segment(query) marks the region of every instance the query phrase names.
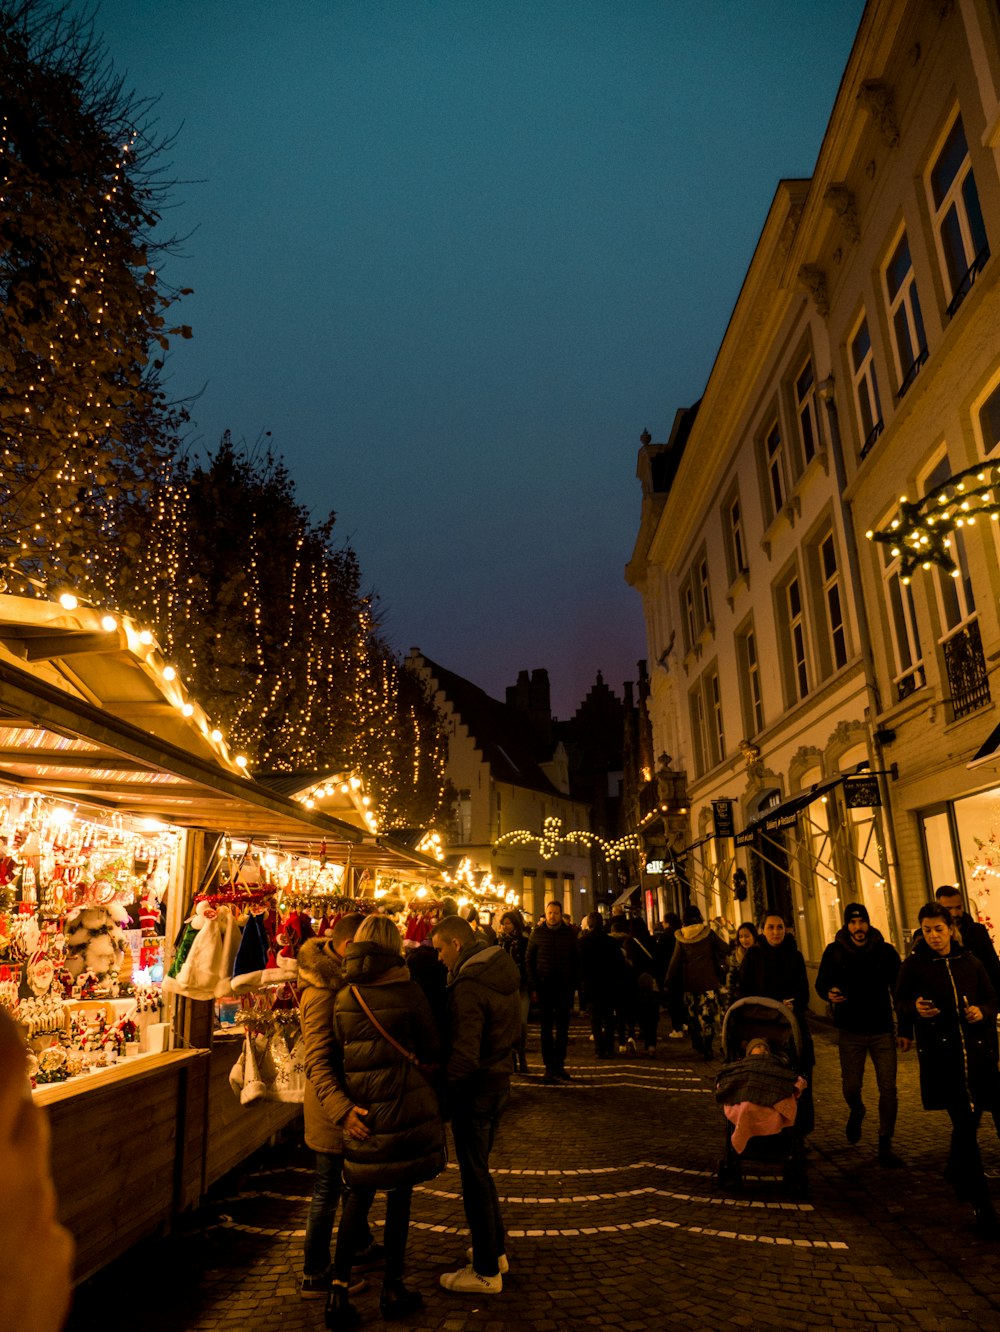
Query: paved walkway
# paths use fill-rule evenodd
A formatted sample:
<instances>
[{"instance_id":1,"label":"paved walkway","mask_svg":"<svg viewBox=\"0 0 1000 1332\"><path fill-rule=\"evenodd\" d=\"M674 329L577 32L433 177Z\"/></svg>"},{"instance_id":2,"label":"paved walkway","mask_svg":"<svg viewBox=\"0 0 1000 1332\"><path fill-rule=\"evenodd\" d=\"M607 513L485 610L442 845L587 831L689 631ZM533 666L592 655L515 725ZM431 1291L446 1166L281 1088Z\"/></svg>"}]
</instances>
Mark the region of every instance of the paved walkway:
<instances>
[{"instance_id":1,"label":"paved walkway","mask_svg":"<svg viewBox=\"0 0 1000 1332\"><path fill-rule=\"evenodd\" d=\"M817 1030L816 1129L809 1143L809 1197L792 1201L775 1176L749 1174L741 1195L721 1190L715 1181L724 1123L712 1093L715 1068L696 1057L685 1041L663 1041L655 1059L594 1060L583 1024L574 1024L569 1065L573 1083L548 1088L536 1077L518 1078L493 1156L508 1232L511 1271L499 1297L449 1295L438 1287L437 1274L461 1264L467 1241L456 1168L415 1192L409 1247L409 1280L425 1294L425 1311L400 1325L418 1332L558 1332L573 1328L605 1328L620 1332L734 1328L1000 1329L1000 1245L980 1242L941 1177L948 1144L947 1118L920 1110L914 1053L900 1061L901 1113L896 1145L908 1169L884 1171L875 1164L875 1098L871 1067L865 1076L870 1111L860 1145L846 1144L836 1052L829 1031ZM70 1332L114 1332L318 1332L323 1326L323 1302L301 1300L297 1291L303 1228L312 1179L309 1154L292 1142L255 1158L244 1175L224 1180L182 1234L140 1248L77 1291ZM1000 1146L989 1122L981 1130L984 1158L1000 1203ZM375 1284L356 1300L368 1323L380 1327Z\"/></svg>"}]
</instances>

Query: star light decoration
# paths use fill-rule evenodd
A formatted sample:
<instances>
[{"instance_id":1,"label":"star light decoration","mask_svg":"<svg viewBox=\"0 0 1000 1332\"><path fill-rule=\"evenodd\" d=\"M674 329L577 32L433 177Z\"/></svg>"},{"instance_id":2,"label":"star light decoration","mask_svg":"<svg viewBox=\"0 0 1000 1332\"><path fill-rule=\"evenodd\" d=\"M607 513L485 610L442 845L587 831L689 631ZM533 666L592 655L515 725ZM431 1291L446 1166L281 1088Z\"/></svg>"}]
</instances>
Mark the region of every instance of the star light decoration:
<instances>
[{"instance_id":1,"label":"star light decoration","mask_svg":"<svg viewBox=\"0 0 1000 1332\"><path fill-rule=\"evenodd\" d=\"M609 862L619 860L628 851L634 851L640 849L640 840L637 834L630 832L612 843L596 834L581 830L574 830L564 833L562 818L547 816L543 824L543 830L540 835L524 829L514 830L504 834L494 843L495 848L505 844L525 845L535 842L543 859L551 859L560 853L566 844L582 844L589 850L598 845Z\"/></svg>"},{"instance_id":2,"label":"star light decoration","mask_svg":"<svg viewBox=\"0 0 1000 1332\"><path fill-rule=\"evenodd\" d=\"M927 570L935 565L955 578L961 575L953 555L952 536L957 529L975 525L978 518L987 518L996 523L1000 518L1000 463L987 462L953 475L939 487L915 503L901 495L899 502L899 512L886 529L866 532L867 539L889 545L891 556L900 560L900 575L903 583L908 584L916 567Z\"/></svg>"}]
</instances>

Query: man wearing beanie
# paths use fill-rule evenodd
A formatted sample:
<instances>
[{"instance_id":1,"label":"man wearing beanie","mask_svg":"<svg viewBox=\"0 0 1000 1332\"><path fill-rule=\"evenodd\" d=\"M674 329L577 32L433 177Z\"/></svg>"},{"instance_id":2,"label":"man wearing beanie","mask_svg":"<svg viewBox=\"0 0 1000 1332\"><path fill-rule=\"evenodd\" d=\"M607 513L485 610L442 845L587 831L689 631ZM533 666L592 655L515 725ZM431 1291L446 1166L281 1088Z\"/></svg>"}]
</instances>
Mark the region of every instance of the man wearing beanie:
<instances>
[{"instance_id":1,"label":"man wearing beanie","mask_svg":"<svg viewBox=\"0 0 1000 1332\"><path fill-rule=\"evenodd\" d=\"M850 1110L845 1131L850 1144L859 1142L866 1109L862 1097L866 1055L872 1058L878 1090L878 1162L890 1168L904 1164L891 1148L898 1107L896 1088L897 1048L907 1052L912 1042L912 1031L901 1025L898 1037L892 998L901 963L896 949L871 925L867 908L861 903L849 903L844 910L844 925L822 955L815 986L818 996L831 1004L837 1030L843 1094Z\"/></svg>"}]
</instances>

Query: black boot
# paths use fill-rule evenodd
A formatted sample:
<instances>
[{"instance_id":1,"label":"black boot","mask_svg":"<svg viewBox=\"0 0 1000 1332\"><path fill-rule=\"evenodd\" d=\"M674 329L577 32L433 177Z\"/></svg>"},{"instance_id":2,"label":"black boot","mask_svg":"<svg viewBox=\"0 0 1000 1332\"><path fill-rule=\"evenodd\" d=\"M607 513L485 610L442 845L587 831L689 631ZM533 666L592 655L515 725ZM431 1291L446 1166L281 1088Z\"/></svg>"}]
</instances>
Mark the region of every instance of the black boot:
<instances>
[{"instance_id":1,"label":"black boot","mask_svg":"<svg viewBox=\"0 0 1000 1332\"><path fill-rule=\"evenodd\" d=\"M422 1309L424 1304L423 1298L420 1292L407 1289L401 1280L383 1283L380 1295L379 1306L382 1317L387 1320L405 1317Z\"/></svg>"},{"instance_id":2,"label":"black boot","mask_svg":"<svg viewBox=\"0 0 1000 1332\"><path fill-rule=\"evenodd\" d=\"M904 1166L905 1162L892 1151L892 1135L880 1135L878 1141L878 1154L877 1159L880 1166L887 1168L899 1168Z\"/></svg>"},{"instance_id":3,"label":"black boot","mask_svg":"<svg viewBox=\"0 0 1000 1332\"><path fill-rule=\"evenodd\" d=\"M327 1300L325 1311L325 1327L333 1332L338 1332L355 1327L361 1322L361 1313L350 1303L348 1287L346 1283L333 1282Z\"/></svg>"},{"instance_id":4,"label":"black boot","mask_svg":"<svg viewBox=\"0 0 1000 1332\"><path fill-rule=\"evenodd\" d=\"M975 1222L974 1228L977 1235L984 1239L993 1241L1000 1240L1000 1223L991 1201L987 1201L974 1208Z\"/></svg>"}]
</instances>

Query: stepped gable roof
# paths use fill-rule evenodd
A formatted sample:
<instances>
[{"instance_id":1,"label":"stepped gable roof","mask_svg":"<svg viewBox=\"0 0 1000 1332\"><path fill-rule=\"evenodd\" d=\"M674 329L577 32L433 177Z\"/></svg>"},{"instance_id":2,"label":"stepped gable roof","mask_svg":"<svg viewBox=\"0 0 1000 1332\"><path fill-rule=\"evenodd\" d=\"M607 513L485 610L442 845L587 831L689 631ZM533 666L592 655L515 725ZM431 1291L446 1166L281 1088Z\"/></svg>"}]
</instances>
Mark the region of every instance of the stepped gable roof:
<instances>
[{"instance_id":1,"label":"stepped gable roof","mask_svg":"<svg viewBox=\"0 0 1000 1332\"><path fill-rule=\"evenodd\" d=\"M421 654L437 685L465 726L495 779L552 795L561 795L538 765L551 755L543 752L539 738L523 713L503 702L492 698L476 685L441 667Z\"/></svg>"}]
</instances>

